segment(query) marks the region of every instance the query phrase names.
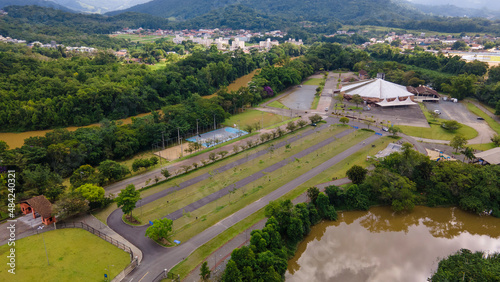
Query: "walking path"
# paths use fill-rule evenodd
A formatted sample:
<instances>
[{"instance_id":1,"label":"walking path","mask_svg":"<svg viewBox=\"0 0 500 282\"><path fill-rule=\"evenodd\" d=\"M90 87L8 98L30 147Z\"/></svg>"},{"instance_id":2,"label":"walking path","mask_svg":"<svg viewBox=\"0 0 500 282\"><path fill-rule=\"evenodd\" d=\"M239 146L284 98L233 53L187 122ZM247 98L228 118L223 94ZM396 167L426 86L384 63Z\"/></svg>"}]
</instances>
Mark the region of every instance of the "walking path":
<instances>
[{"instance_id":1,"label":"walking path","mask_svg":"<svg viewBox=\"0 0 500 282\"><path fill-rule=\"evenodd\" d=\"M262 129L258 135L251 136L246 138L199 155L174 163L167 166L150 171L144 173L121 181L117 182L105 187L106 195L113 194L117 194L129 184L133 184L138 189L148 186L146 183L158 177L161 182L166 179L161 173L161 169L167 168L172 173L176 171L181 170L183 166L189 165L191 166L195 163L200 164L202 160L208 160L211 153L216 153L222 151L227 151L231 155L234 146L242 146L247 145L248 140L254 143L260 143L260 134L270 133L277 129ZM279 127L286 132L286 124ZM306 117L301 118L308 123L311 123Z\"/></svg>"},{"instance_id":2,"label":"walking path","mask_svg":"<svg viewBox=\"0 0 500 282\"><path fill-rule=\"evenodd\" d=\"M342 132L333 137L331 137L308 148L290 157L276 163L239 181L205 197L173 212L165 217L174 220L181 218L185 213L194 211L228 194L232 191L239 189L255 181L280 168L317 150L330 144L336 140L355 131L351 129Z\"/></svg>"},{"instance_id":3,"label":"walking path","mask_svg":"<svg viewBox=\"0 0 500 282\"><path fill-rule=\"evenodd\" d=\"M267 217L258 222L235 237L212 253L206 258L207 266L212 270L212 277L217 273L224 270L225 265L230 258L232 251L236 248L249 244L251 231L258 229L262 229L267 221ZM352 182L346 178L336 180L324 183L315 186L322 192L325 188L332 185L340 186ZM198 282L200 279L200 275L201 263L182 281L189 282ZM291 201L296 204L308 201L307 192L304 193Z\"/></svg>"},{"instance_id":4,"label":"walking path","mask_svg":"<svg viewBox=\"0 0 500 282\"><path fill-rule=\"evenodd\" d=\"M162 248L157 245L153 241L146 238L139 228L126 225L121 220L122 214L121 210L117 210L111 214L108 220L108 224L119 233L137 245L145 253L142 265L126 278L126 281L141 281L139 280L149 281L159 273L165 269L170 269L199 247L215 237L231 226L264 207L271 201L275 200L302 184L309 180L326 169L345 159L365 146L366 146L381 137L378 135L373 135L318 166L312 169L253 203L245 207L197 235L186 242L174 248Z\"/></svg>"}]
</instances>

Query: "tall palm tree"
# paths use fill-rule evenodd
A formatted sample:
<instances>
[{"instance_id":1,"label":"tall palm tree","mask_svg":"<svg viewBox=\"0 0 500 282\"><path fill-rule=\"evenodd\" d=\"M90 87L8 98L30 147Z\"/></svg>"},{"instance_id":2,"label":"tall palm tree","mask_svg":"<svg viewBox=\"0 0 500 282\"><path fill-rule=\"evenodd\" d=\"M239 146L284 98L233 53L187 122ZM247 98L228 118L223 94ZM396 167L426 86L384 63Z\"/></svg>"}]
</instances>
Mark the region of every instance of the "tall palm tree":
<instances>
[{"instance_id":1,"label":"tall palm tree","mask_svg":"<svg viewBox=\"0 0 500 282\"><path fill-rule=\"evenodd\" d=\"M468 161L469 164L472 160L476 159L475 158L474 153L474 150L470 147L465 147L461 152L465 157Z\"/></svg>"}]
</instances>

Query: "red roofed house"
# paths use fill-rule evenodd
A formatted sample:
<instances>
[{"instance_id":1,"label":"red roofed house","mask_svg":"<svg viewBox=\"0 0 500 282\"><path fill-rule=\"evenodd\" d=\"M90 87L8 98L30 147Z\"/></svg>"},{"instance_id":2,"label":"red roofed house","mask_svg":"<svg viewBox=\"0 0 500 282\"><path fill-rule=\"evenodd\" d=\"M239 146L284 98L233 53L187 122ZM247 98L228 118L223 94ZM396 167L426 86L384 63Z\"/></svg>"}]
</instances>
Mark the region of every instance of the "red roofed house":
<instances>
[{"instance_id":1,"label":"red roofed house","mask_svg":"<svg viewBox=\"0 0 500 282\"><path fill-rule=\"evenodd\" d=\"M417 87L407 86L407 91L415 95L414 100L418 102L428 101L432 101L437 102L440 100L440 94L436 91L434 89L428 88L430 87L419 85L421 86Z\"/></svg>"},{"instance_id":2,"label":"red roofed house","mask_svg":"<svg viewBox=\"0 0 500 282\"><path fill-rule=\"evenodd\" d=\"M36 213L40 214L42 218L42 222L46 225L56 222L55 216L52 216L52 204L42 195L40 195L27 200L20 203L21 211L22 209L23 214L27 214L31 212L33 214L33 218L36 218Z\"/></svg>"}]
</instances>

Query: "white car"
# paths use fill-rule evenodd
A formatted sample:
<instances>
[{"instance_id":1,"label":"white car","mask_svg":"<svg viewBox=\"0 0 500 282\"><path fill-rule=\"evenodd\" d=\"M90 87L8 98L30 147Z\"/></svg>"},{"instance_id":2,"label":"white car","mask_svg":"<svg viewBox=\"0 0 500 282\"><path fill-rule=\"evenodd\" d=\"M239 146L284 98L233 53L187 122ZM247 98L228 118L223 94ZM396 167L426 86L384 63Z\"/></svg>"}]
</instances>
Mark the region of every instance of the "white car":
<instances>
[{"instance_id":1,"label":"white car","mask_svg":"<svg viewBox=\"0 0 500 282\"><path fill-rule=\"evenodd\" d=\"M438 110L434 110L434 113L439 114L440 114L442 113Z\"/></svg>"},{"instance_id":2,"label":"white car","mask_svg":"<svg viewBox=\"0 0 500 282\"><path fill-rule=\"evenodd\" d=\"M326 106L325 111L328 112L329 108L327 107Z\"/></svg>"}]
</instances>

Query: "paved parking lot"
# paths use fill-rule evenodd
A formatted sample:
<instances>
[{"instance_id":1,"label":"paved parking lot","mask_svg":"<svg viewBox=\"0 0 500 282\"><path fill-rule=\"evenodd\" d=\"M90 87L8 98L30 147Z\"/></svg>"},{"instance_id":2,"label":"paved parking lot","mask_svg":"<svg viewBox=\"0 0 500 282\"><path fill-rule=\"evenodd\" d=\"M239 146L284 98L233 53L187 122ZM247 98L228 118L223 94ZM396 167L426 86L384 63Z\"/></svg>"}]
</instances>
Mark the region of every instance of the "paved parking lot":
<instances>
[{"instance_id":1,"label":"paved parking lot","mask_svg":"<svg viewBox=\"0 0 500 282\"><path fill-rule=\"evenodd\" d=\"M437 110L441 111L440 118L459 121L458 122L469 126L473 128L478 131L478 135L476 138L469 140L468 144L475 144L486 143L490 142L490 138L496 134L489 126L484 120L478 120L476 115L471 112L467 109L466 105L462 103L456 103L445 101L441 101L438 103L424 103L427 108L431 111Z\"/></svg>"},{"instance_id":2,"label":"paved parking lot","mask_svg":"<svg viewBox=\"0 0 500 282\"><path fill-rule=\"evenodd\" d=\"M460 123L465 123L463 124L472 123L481 123L484 121L477 120L477 116L470 112L464 104L460 103L456 103L445 101L441 101L437 103L429 102L424 103L428 110L433 111L438 109L441 113L439 117L444 119L455 120Z\"/></svg>"},{"instance_id":3,"label":"paved parking lot","mask_svg":"<svg viewBox=\"0 0 500 282\"><path fill-rule=\"evenodd\" d=\"M419 127L429 127L426 119L419 106L418 105L401 107L378 107L380 106L372 106L370 111L363 110L361 114L363 116L373 117L378 123L382 122L387 124L387 121L391 121L391 123L398 125L405 125ZM347 107L356 105L352 103L344 102L347 106Z\"/></svg>"}]
</instances>

